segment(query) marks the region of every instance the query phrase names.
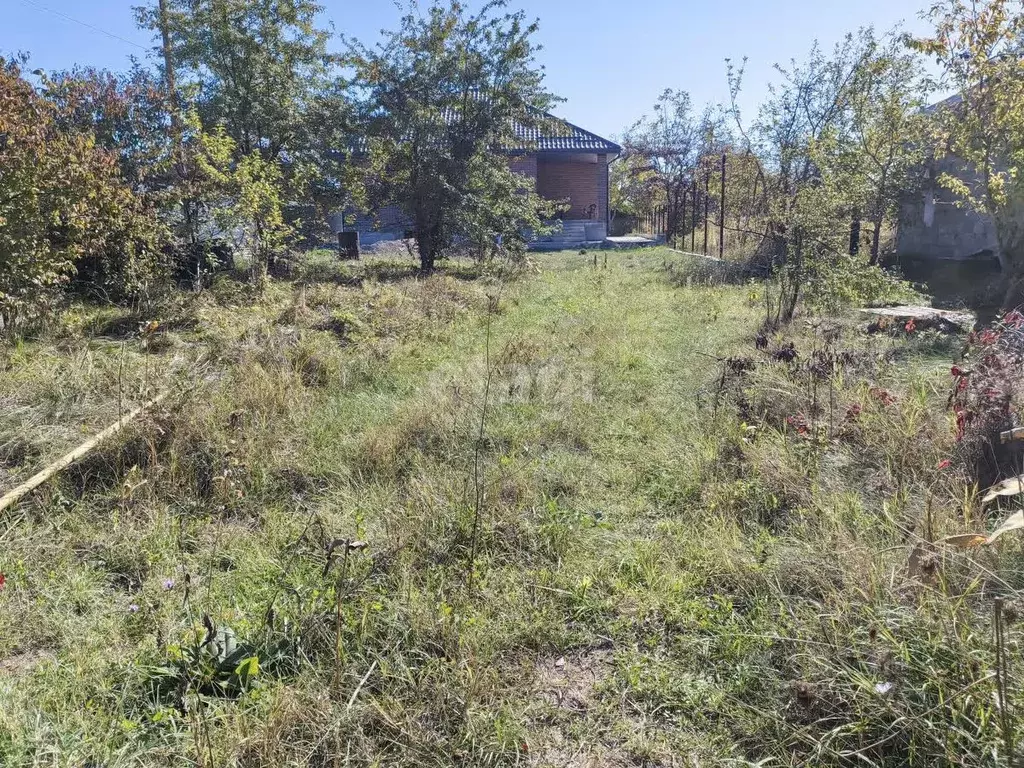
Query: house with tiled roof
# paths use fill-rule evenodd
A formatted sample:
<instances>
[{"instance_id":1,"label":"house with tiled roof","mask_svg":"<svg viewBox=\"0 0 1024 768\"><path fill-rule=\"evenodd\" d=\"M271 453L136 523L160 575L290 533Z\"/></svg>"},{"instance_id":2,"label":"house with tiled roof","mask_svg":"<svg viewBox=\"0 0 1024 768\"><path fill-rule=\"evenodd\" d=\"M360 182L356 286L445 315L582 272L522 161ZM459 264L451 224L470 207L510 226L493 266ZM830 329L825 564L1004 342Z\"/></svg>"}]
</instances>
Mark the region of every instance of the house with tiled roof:
<instances>
[{"instance_id":1,"label":"house with tiled roof","mask_svg":"<svg viewBox=\"0 0 1024 768\"><path fill-rule=\"evenodd\" d=\"M512 170L526 177L540 195L551 200L566 201L568 207L560 216L560 227L552 234L535 238L531 244L536 249L577 247L586 243L603 241L607 236L610 213L609 202L609 164L621 155L621 146L564 120L545 113L542 118L527 126L516 126L516 134L521 140L521 145L506 149ZM390 206L383 210L345 218L340 215L332 219L336 231L341 231L344 220L350 222L346 228L358 230L363 244L402 238L408 228L401 211L396 207Z\"/></svg>"}]
</instances>

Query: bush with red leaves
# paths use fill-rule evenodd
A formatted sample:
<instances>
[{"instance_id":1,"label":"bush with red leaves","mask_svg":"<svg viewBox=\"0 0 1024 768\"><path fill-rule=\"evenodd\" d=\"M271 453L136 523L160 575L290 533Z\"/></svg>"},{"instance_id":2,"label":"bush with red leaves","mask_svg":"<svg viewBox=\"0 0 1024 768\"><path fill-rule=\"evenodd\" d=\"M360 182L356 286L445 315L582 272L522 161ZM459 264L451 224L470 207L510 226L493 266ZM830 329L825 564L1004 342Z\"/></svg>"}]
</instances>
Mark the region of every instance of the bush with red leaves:
<instances>
[{"instance_id":1,"label":"bush with red leaves","mask_svg":"<svg viewBox=\"0 0 1024 768\"><path fill-rule=\"evenodd\" d=\"M1001 478L1005 471L1013 470L1012 447L1002 446L999 433L1020 423L1020 406L1024 392L1024 313L1014 310L981 332L969 334L963 365L954 365L951 369L953 385L948 404L955 417L957 459L983 487Z\"/></svg>"}]
</instances>

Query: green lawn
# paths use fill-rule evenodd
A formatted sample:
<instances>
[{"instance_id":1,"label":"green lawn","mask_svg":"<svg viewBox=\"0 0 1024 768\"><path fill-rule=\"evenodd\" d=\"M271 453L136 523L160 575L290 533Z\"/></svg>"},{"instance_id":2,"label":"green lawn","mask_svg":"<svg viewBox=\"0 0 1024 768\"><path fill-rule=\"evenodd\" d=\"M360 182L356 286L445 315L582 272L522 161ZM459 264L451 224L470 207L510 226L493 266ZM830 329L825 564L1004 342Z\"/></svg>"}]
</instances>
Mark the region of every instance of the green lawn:
<instances>
[{"instance_id":1,"label":"green lawn","mask_svg":"<svg viewBox=\"0 0 1024 768\"><path fill-rule=\"evenodd\" d=\"M259 299L228 279L199 297L176 296L153 318L82 308L53 336L3 351L0 366L0 488L6 489L165 385L176 392L163 406L0 519L0 755L8 766L419 766L992 765L1000 745L993 694L988 592L1015 586L1015 543L999 562L950 551L926 577L907 568L926 511L938 534L963 532L974 501L934 469L953 441L944 405L955 339L870 337L849 317L803 322L770 343L794 340L802 355L798 364L775 363L754 348L764 287L706 285L663 249L602 255L543 254L516 280L495 279L464 265L422 280L403 264L307 264L304 279L277 283ZM804 364L840 348L850 353L823 377ZM751 360L752 371L734 373L726 358ZM792 417L809 419L809 430L797 432Z\"/></svg>"}]
</instances>

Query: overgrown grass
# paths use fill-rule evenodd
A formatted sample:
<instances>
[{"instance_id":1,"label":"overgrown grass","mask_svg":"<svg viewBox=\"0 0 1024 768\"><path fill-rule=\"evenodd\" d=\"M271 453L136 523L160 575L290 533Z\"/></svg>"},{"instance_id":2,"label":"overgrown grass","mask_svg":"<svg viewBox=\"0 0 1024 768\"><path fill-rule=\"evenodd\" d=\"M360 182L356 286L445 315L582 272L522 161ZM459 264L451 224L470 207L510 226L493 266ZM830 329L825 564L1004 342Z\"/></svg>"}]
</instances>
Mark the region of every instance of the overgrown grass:
<instances>
[{"instance_id":1,"label":"overgrown grass","mask_svg":"<svg viewBox=\"0 0 1024 768\"><path fill-rule=\"evenodd\" d=\"M680 279L671 251L610 253L607 268L593 268L590 255L548 254L516 281L464 266L422 280L404 260L340 266L320 257L258 298L231 280L168 305L162 317L120 317L84 308L60 334L5 350L0 390L0 483L8 487L160 387L175 387L175 398L0 520L0 753L7 765L201 766L446 765L1006 765L993 693L992 597L1016 598L1019 545L1009 540L979 553L926 542L989 526L966 479L936 466L951 452L952 431L944 408L955 344L937 336L867 336L854 318L802 322L755 350L762 287ZM1020 633L1009 627L1009 658L1019 658ZM1009 698L1019 700L1021 677L1012 663ZM789 362L774 354L792 342L799 355Z\"/></svg>"}]
</instances>

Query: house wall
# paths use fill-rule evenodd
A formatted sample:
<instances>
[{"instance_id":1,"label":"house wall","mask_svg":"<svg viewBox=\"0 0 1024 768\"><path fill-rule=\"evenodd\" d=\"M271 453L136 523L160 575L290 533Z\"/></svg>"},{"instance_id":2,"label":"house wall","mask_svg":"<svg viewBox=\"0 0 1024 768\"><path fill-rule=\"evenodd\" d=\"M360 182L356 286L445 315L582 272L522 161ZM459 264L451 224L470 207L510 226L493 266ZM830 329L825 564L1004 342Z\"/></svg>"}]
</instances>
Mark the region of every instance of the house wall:
<instances>
[{"instance_id":1,"label":"house wall","mask_svg":"<svg viewBox=\"0 0 1024 768\"><path fill-rule=\"evenodd\" d=\"M608 183L608 157L602 154L584 154L552 156L530 154L515 156L509 159L509 166L512 170L533 180L537 192L548 199L559 200L569 198L572 208L561 216L566 222L561 231L548 239L554 246L567 247L579 242L604 239L608 231L603 226L607 221ZM375 213L355 215L350 209L345 218L340 214L333 214L329 220L331 231L342 231L342 222L348 219L344 229L360 231L363 244L399 238L410 228L410 224L397 206L386 206ZM591 204L597 206L593 216L584 229L588 208Z\"/></svg>"},{"instance_id":2,"label":"house wall","mask_svg":"<svg viewBox=\"0 0 1024 768\"><path fill-rule=\"evenodd\" d=\"M400 239L406 230L410 229L410 223L398 205L390 205L382 208L374 214L367 214L355 212L350 209L343 213L339 212L331 215L328 222L334 233L344 230L360 232L360 239L363 245L369 245L380 241Z\"/></svg>"},{"instance_id":3,"label":"house wall","mask_svg":"<svg viewBox=\"0 0 1024 768\"><path fill-rule=\"evenodd\" d=\"M902 209L897 232L896 249L901 260L935 259L960 260L995 258L998 248L995 227L990 217L969 207L957 205L959 198L934 180L942 173L949 173L971 183L971 174L953 157L935 163L929 173L930 179L923 192L906 202Z\"/></svg>"},{"instance_id":4,"label":"house wall","mask_svg":"<svg viewBox=\"0 0 1024 768\"><path fill-rule=\"evenodd\" d=\"M554 200L570 199L571 209L562 215L566 219L586 219L589 206L597 205L593 219L606 222L607 212L608 172L606 155L581 155L576 158L566 159L553 159L541 158L537 164L537 191L546 198Z\"/></svg>"},{"instance_id":5,"label":"house wall","mask_svg":"<svg viewBox=\"0 0 1024 768\"><path fill-rule=\"evenodd\" d=\"M529 155L519 155L515 156L510 160L509 165L512 171L519 174L531 178L536 187L538 171L538 159L534 153Z\"/></svg>"}]
</instances>

